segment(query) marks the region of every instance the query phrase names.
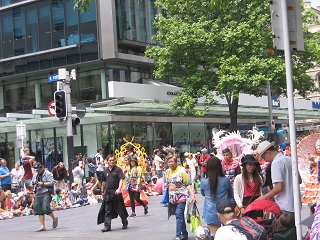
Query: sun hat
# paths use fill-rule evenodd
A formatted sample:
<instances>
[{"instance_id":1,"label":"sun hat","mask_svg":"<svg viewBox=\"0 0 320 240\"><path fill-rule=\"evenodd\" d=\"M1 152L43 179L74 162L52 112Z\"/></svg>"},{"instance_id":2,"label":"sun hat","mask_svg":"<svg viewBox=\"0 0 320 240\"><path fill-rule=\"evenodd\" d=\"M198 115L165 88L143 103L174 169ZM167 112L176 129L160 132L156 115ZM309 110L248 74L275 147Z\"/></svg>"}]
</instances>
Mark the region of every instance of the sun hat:
<instances>
[{"instance_id":1,"label":"sun hat","mask_svg":"<svg viewBox=\"0 0 320 240\"><path fill-rule=\"evenodd\" d=\"M269 141L265 141L261 142L258 146L257 149L256 149L260 156L267 150L271 147L274 146L275 142L274 141L270 143Z\"/></svg>"},{"instance_id":2,"label":"sun hat","mask_svg":"<svg viewBox=\"0 0 320 240\"><path fill-rule=\"evenodd\" d=\"M74 182L70 185L73 187L76 185L78 185L78 183Z\"/></svg>"},{"instance_id":3,"label":"sun hat","mask_svg":"<svg viewBox=\"0 0 320 240\"><path fill-rule=\"evenodd\" d=\"M216 204L216 208L217 212L223 214L230 213L234 211L234 207L235 207L233 203L232 203L230 199L223 199L221 200Z\"/></svg>"},{"instance_id":4,"label":"sun hat","mask_svg":"<svg viewBox=\"0 0 320 240\"><path fill-rule=\"evenodd\" d=\"M259 173L261 170L260 163L256 160L252 154L248 154L246 155L242 158L242 162L241 166L244 167L245 167L245 164L250 163L256 164L256 166Z\"/></svg>"}]
</instances>

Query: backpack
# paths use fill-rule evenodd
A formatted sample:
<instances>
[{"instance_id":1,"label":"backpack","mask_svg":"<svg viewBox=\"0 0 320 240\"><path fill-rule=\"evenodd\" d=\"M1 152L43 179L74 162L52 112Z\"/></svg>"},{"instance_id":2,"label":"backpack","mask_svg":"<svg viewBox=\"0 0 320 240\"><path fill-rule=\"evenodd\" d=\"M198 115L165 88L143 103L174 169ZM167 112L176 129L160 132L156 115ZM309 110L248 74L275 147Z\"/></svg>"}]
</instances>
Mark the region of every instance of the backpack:
<instances>
[{"instance_id":1,"label":"backpack","mask_svg":"<svg viewBox=\"0 0 320 240\"><path fill-rule=\"evenodd\" d=\"M228 224L229 225L235 226L239 231L245 235L248 240L268 240L268 236L266 230L262 226L255 222L252 218L248 217L243 217L241 218L233 221Z\"/></svg>"}]
</instances>

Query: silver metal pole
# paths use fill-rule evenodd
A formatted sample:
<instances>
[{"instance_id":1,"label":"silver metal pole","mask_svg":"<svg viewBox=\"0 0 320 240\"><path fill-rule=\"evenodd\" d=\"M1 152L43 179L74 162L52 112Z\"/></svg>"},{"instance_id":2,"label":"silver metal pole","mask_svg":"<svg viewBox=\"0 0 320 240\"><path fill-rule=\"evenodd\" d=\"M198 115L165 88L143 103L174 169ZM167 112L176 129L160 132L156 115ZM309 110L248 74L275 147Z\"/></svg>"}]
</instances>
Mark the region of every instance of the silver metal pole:
<instances>
[{"instance_id":1,"label":"silver metal pole","mask_svg":"<svg viewBox=\"0 0 320 240\"><path fill-rule=\"evenodd\" d=\"M270 136L269 138L271 142L274 141L274 129L272 127L272 119L273 121L272 109L271 92L270 82L268 80L267 87L268 104L269 121L269 132Z\"/></svg>"},{"instance_id":2,"label":"silver metal pole","mask_svg":"<svg viewBox=\"0 0 320 240\"><path fill-rule=\"evenodd\" d=\"M69 184L72 184L73 180L72 170L73 166L72 166L74 155L74 144L72 126L72 113L71 94L71 88L70 83L71 85L71 79L68 73L67 72L64 87L65 93L66 91L67 111L67 115L66 119L67 124L66 128L67 132L67 142L68 156L68 160L69 180Z\"/></svg>"},{"instance_id":3,"label":"silver metal pole","mask_svg":"<svg viewBox=\"0 0 320 240\"><path fill-rule=\"evenodd\" d=\"M302 240L301 215L301 201L299 181L298 164L296 142L296 134L295 119L294 104L293 91L292 72L291 57L289 37L288 19L287 12L287 0L281 0L281 10L283 29L283 34L284 48L286 68L287 95L288 100L289 123L291 152L292 164L293 190L294 198L295 223L297 232L297 240Z\"/></svg>"}]
</instances>

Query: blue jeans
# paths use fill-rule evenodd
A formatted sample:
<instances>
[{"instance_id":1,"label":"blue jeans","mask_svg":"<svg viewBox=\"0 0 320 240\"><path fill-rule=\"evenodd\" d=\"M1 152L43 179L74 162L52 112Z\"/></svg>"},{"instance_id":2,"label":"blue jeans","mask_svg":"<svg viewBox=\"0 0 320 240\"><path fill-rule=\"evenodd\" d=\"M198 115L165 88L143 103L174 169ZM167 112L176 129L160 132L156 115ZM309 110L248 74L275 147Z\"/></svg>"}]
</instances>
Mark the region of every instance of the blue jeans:
<instances>
[{"instance_id":1,"label":"blue jeans","mask_svg":"<svg viewBox=\"0 0 320 240\"><path fill-rule=\"evenodd\" d=\"M161 170L156 170L156 175L157 173L159 179L160 178L163 176L163 171Z\"/></svg>"},{"instance_id":2,"label":"blue jeans","mask_svg":"<svg viewBox=\"0 0 320 240\"><path fill-rule=\"evenodd\" d=\"M186 204L186 202L181 202L176 204L175 205L174 203L173 208L175 208L176 224L176 238L187 237L188 237L188 233L186 229L186 225L185 221L184 212Z\"/></svg>"}]
</instances>

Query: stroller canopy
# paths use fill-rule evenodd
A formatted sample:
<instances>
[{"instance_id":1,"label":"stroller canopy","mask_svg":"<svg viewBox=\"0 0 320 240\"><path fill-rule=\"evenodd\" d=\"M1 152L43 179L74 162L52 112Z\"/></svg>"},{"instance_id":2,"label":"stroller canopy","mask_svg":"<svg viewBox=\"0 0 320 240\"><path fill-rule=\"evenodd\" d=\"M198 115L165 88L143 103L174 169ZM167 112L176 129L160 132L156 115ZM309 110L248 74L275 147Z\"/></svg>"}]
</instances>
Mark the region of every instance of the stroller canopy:
<instances>
[{"instance_id":1,"label":"stroller canopy","mask_svg":"<svg viewBox=\"0 0 320 240\"><path fill-rule=\"evenodd\" d=\"M244 212L244 216L245 214L251 211L257 210L261 210L269 212L274 214L278 216L279 214L280 216L281 212L280 208L278 204L271 200L265 199L267 200L256 200L249 204L246 208Z\"/></svg>"}]
</instances>

